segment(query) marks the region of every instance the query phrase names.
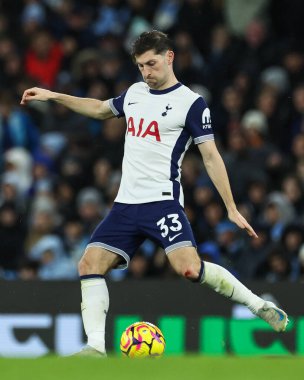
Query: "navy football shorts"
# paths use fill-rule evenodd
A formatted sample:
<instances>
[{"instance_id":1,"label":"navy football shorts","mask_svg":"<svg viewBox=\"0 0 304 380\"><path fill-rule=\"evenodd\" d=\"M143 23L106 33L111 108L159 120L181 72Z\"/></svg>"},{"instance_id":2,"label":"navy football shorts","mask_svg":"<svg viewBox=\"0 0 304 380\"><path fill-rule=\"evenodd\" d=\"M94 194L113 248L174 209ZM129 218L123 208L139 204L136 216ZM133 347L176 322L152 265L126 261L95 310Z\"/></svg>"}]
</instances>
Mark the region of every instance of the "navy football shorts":
<instances>
[{"instance_id":1,"label":"navy football shorts","mask_svg":"<svg viewBox=\"0 0 304 380\"><path fill-rule=\"evenodd\" d=\"M155 202L139 204L134 204L114 203L113 207L107 216L96 228L87 247L101 247L113 252L123 257L125 263L121 264L118 268L123 269L127 267L130 260L136 251L146 238L153 240L164 249L167 254L177 248L189 246L197 247L193 234L192 229L182 206L175 200L167 200Z\"/></svg>"}]
</instances>

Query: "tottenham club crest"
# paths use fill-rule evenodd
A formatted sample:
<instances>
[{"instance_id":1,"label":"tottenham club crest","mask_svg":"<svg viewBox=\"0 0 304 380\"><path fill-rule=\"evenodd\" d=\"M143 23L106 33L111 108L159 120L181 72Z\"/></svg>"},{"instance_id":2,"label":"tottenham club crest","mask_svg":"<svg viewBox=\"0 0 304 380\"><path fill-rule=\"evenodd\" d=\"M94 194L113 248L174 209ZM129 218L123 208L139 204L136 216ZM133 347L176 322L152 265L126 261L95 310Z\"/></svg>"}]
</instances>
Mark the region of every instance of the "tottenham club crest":
<instances>
[{"instance_id":1,"label":"tottenham club crest","mask_svg":"<svg viewBox=\"0 0 304 380\"><path fill-rule=\"evenodd\" d=\"M211 121L210 110L209 108L205 108L204 112L203 110L202 119L202 128L205 129L210 129L211 127Z\"/></svg>"},{"instance_id":2,"label":"tottenham club crest","mask_svg":"<svg viewBox=\"0 0 304 380\"><path fill-rule=\"evenodd\" d=\"M172 109L172 108L169 103L166 107L166 109L162 114L163 117L167 116L168 111Z\"/></svg>"}]
</instances>

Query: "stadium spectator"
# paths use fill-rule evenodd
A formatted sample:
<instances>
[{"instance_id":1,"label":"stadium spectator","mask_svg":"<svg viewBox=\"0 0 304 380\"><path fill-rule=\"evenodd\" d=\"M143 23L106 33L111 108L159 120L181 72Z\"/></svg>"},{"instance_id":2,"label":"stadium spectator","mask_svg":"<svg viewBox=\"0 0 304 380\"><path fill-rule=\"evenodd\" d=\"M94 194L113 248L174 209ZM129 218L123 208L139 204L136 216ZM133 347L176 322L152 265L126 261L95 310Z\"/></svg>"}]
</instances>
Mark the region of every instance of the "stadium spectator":
<instances>
[{"instance_id":1,"label":"stadium spectator","mask_svg":"<svg viewBox=\"0 0 304 380\"><path fill-rule=\"evenodd\" d=\"M218 24L213 28L211 38L210 54L208 56L208 67L207 71L208 75L207 84L212 93L212 95L218 98L222 90L231 83L231 78L235 75L239 65L240 47L239 41L230 34L227 27L223 24Z\"/></svg>"},{"instance_id":2,"label":"stadium spectator","mask_svg":"<svg viewBox=\"0 0 304 380\"><path fill-rule=\"evenodd\" d=\"M263 113L266 118L268 129L268 134L269 140L282 150L285 151L286 135L286 126L288 123L290 115L287 109L278 93L273 88L267 87L262 87L258 94L256 96L256 104L257 110Z\"/></svg>"},{"instance_id":3,"label":"stadium spectator","mask_svg":"<svg viewBox=\"0 0 304 380\"><path fill-rule=\"evenodd\" d=\"M128 275L132 278L137 279L141 279L147 277L148 275L150 265L148 260L146 256L141 252L138 252L134 257L134 261L133 259L131 264L130 262L130 267L128 271Z\"/></svg>"},{"instance_id":4,"label":"stadium spectator","mask_svg":"<svg viewBox=\"0 0 304 380\"><path fill-rule=\"evenodd\" d=\"M60 219L56 209L56 205L53 199L46 197L43 196L34 198L34 199L31 205L29 216L29 220L28 231L25 242L25 250L27 254L32 248L35 245L43 238L47 235L56 233L58 230Z\"/></svg>"},{"instance_id":5,"label":"stadium spectator","mask_svg":"<svg viewBox=\"0 0 304 380\"><path fill-rule=\"evenodd\" d=\"M238 235L238 231L234 224L227 220L224 220L217 224L215 231L216 236L215 240L220 250L220 257L219 264L227 268L230 272L239 277L239 274L236 269L236 264L239 258L242 253L243 244L242 239L240 239Z\"/></svg>"},{"instance_id":6,"label":"stadium spectator","mask_svg":"<svg viewBox=\"0 0 304 380\"><path fill-rule=\"evenodd\" d=\"M197 222L198 242L202 242L206 240L211 240L215 241L216 237L215 231L216 227L220 222L224 220L225 216L223 206L217 199L213 199L207 204L206 204L201 214L198 215Z\"/></svg>"},{"instance_id":7,"label":"stadium spectator","mask_svg":"<svg viewBox=\"0 0 304 380\"><path fill-rule=\"evenodd\" d=\"M264 174L264 176L253 178L249 181L247 188L247 200L252 213L252 217L255 222L258 223L262 220L262 216L265 204L266 204L268 186L267 182L267 178Z\"/></svg>"},{"instance_id":8,"label":"stadium spectator","mask_svg":"<svg viewBox=\"0 0 304 380\"><path fill-rule=\"evenodd\" d=\"M93 152L95 160L99 158L105 158L109 161L113 168L113 169L117 169L121 167L121 162L123 155L124 148L123 144L125 132L125 128L123 119L118 121L111 119L104 121L100 129L100 133L95 137L95 143L93 148Z\"/></svg>"},{"instance_id":9,"label":"stadium spectator","mask_svg":"<svg viewBox=\"0 0 304 380\"><path fill-rule=\"evenodd\" d=\"M290 274L290 280L295 281L299 279L300 273L300 268L299 255L301 247L304 241L304 231L302 226L294 222L287 225L284 230L282 234L281 240L281 244L286 258L290 264L291 269Z\"/></svg>"},{"instance_id":10,"label":"stadium spectator","mask_svg":"<svg viewBox=\"0 0 304 380\"><path fill-rule=\"evenodd\" d=\"M273 242L278 242L281 238L284 228L289 223L293 221L295 216L295 211L291 203L283 193L277 192L273 192L268 195L266 203L264 209L263 217L263 221L267 226L270 230L270 237Z\"/></svg>"},{"instance_id":11,"label":"stadium spectator","mask_svg":"<svg viewBox=\"0 0 304 380\"><path fill-rule=\"evenodd\" d=\"M239 129L229 132L227 145L228 149L224 154L224 158L226 163L230 179L231 177L232 187L237 202L244 201L247 193L247 186L254 178L265 177L264 171L256 167L254 161L251 156L248 142L246 138L246 135L243 130Z\"/></svg>"},{"instance_id":12,"label":"stadium spectator","mask_svg":"<svg viewBox=\"0 0 304 380\"><path fill-rule=\"evenodd\" d=\"M292 87L296 87L298 83L302 83L304 80L304 53L302 47L298 44L292 43L294 44L289 43L283 53L282 62L283 66L287 73L289 82Z\"/></svg>"},{"instance_id":13,"label":"stadium spectator","mask_svg":"<svg viewBox=\"0 0 304 380\"><path fill-rule=\"evenodd\" d=\"M0 96L0 151L2 154L12 148L21 147L27 149L32 154L34 154L38 147L39 141L39 133L37 129L29 115L16 106L16 100L9 91L4 91Z\"/></svg>"},{"instance_id":14,"label":"stadium spectator","mask_svg":"<svg viewBox=\"0 0 304 380\"><path fill-rule=\"evenodd\" d=\"M64 246L65 250L70 258L71 258L76 266L79 261L85 248L88 243L89 239L89 235L85 233L84 228L82 221L80 217L76 215L73 215L65 219L63 227L62 239Z\"/></svg>"},{"instance_id":15,"label":"stadium spectator","mask_svg":"<svg viewBox=\"0 0 304 380\"><path fill-rule=\"evenodd\" d=\"M19 212L15 204L8 202L0 205L0 238L1 244L0 263L0 267L4 272L5 276L9 271L14 277L15 275L20 261L24 256L24 244L25 236L26 232L25 225Z\"/></svg>"},{"instance_id":16,"label":"stadium spectator","mask_svg":"<svg viewBox=\"0 0 304 380\"><path fill-rule=\"evenodd\" d=\"M97 17L92 27L94 34L99 37L106 36L112 34L123 35L125 29L128 23L130 16L130 10L127 6L123 4L118 0L101 0L97 12Z\"/></svg>"},{"instance_id":17,"label":"stadium spectator","mask_svg":"<svg viewBox=\"0 0 304 380\"><path fill-rule=\"evenodd\" d=\"M22 28L23 32L29 37L45 24L46 20L46 12L44 6L39 1L35 0L26 0L21 16Z\"/></svg>"},{"instance_id":18,"label":"stadium spectator","mask_svg":"<svg viewBox=\"0 0 304 380\"><path fill-rule=\"evenodd\" d=\"M227 25L234 34L239 35L245 35L247 26L257 17L264 19L268 17L268 13L267 13L270 2L270 0L250 0L245 3L241 0L226 0L223 5L223 12Z\"/></svg>"},{"instance_id":19,"label":"stadium spectator","mask_svg":"<svg viewBox=\"0 0 304 380\"><path fill-rule=\"evenodd\" d=\"M1 182L0 205L7 203L7 202L15 204L19 212L20 211L24 211L26 208L28 200L24 195L19 185L19 177L17 173L11 172L6 172L2 175Z\"/></svg>"},{"instance_id":20,"label":"stadium spectator","mask_svg":"<svg viewBox=\"0 0 304 380\"><path fill-rule=\"evenodd\" d=\"M241 279L251 280L256 278L258 269L265 261L267 257L270 247L270 243L269 228L265 225L261 223L255 225L255 229L260 239L246 239L242 248L242 251L238 257L235 263L235 268L239 275Z\"/></svg>"},{"instance_id":21,"label":"stadium spectator","mask_svg":"<svg viewBox=\"0 0 304 380\"><path fill-rule=\"evenodd\" d=\"M99 192L94 188L83 188L79 193L76 200L77 204L77 210L84 228L84 233L91 235L96 226L99 222L101 218L104 214L104 205L103 200Z\"/></svg>"},{"instance_id":22,"label":"stadium spectator","mask_svg":"<svg viewBox=\"0 0 304 380\"><path fill-rule=\"evenodd\" d=\"M257 273L258 277L262 276L261 277L267 281L272 282L276 282L290 280L291 276L291 264L288 259L284 254L283 250L278 246L274 246L274 247L270 249L266 261L258 268Z\"/></svg>"},{"instance_id":23,"label":"stadium spectator","mask_svg":"<svg viewBox=\"0 0 304 380\"><path fill-rule=\"evenodd\" d=\"M18 190L22 196L26 197L32 185L33 181L32 175L33 159L29 152L23 148L15 147L17 148L12 148L6 151L4 155L4 165L5 173L9 173L14 174L18 177Z\"/></svg>"},{"instance_id":24,"label":"stadium spectator","mask_svg":"<svg viewBox=\"0 0 304 380\"><path fill-rule=\"evenodd\" d=\"M303 191L303 187L298 177L295 175L289 174L291 175L288 175L282 179L282 190L285 195L292 205L295 211L296 215L299 221L304 215L304 206Z\"/></svg>"},{"instance_id":25,"label":"stadium spectator","mask_svg":"<svg viewBox=\"0 0 304 380\"><path fill-rule=\"evenodd\" d=\"M176 59L175 66L177 75L184 78L183 82L187 85L196 84L204 84L206 81L205 63L202 56L197 48L194 44L193 40L190 34L184 31L178 31L175 36L176 54Z\"/></svg>"},{"instance_id":26,"label":"stadium spectator","mask_svg":"<svg viewBox=\"0 0 304 380\"><path fill-rule=\"evenodd\" d=\"M26 281L34 280L38 280L38 278L39 262L35 260L32 260L25 258L19 263L17 274L18 279Z\"/></svg>"},{"instance_id":27,"label":"stadium spectator","mask_svg":"<svg viewBox=\"0 0 304 380\"><path fill-rule=\"evenodd\" d=\"M52 35L47 30L36 32L32 37L30 48L27 50L25 58L25 70L28 76L36 80L38 85L45 86L51 88L54 86L58 73L59 73L63 56L61 45L53 39Z\"/></svg>"},{"instance_id":28,"label":"stadium spectator","mask_svg":"<svg viewBox=\"0 0 304 380\"><path fill-rule=\"evenodd\" d=\"M269 140L268 127L266 116L261 111L255 110L248 110L243 116L241 122L243 131L244 131L248 145L248 150L250 159L255 168L254 170L263 173L267 173L272 179L276 186L275 180L280 180L280 176L285 169L285 165L283 153Z\"/></svg>"},{"instance_id":29,"label":"stadium spectator","mask_svg":"<svg viewBox=\"0 0 304 380\"><path fill-rule=\"evenodd\" d=\"M218 11L214 2L210 2L205 0L185 0L182 5L178 12L176 26L179 29L187 31L192 37L196 46L197 46L202 53L206 54L209 49L210 38L211 32L214 26L222 19L222 15Z\"/></svg>"},{"instance_id":30,"label":"stadium spectator","mask_svg":"<svg viewBox=\"0 0 304 380\"><path fill-rule=\"evenodd\" d=\"M66 255L64 251L62 242L58 236L50 235L46 235L32 247L27 256L32 260L39 261L38 278L42 280L54 280L77 279L77 267L75 263L70 259Z\"/></svg>"},{"instance_id":31,"label":"stadium spectator","mask_svg":"<svg viewBox=\"0 0 304 380\"><path fill-rule=\"evenodd\" d=\"M276 42L271 35L269 25L267 25L266 21L259 17L256 17L250 21L246 28L243 40L242 53L241 52L240 65L243 67L249 67L253 75L257 75L265 68L270 66L276 62L278 58L277 46Z\"/></svg>"},{"instance_id":32,"label":"stadium spectator","mask_svg":"<svg viewBox=\"0 0 304 380\"><path fill-rule=\"evenodd\" d=\"M219 102L213 106L214 114L213 119L217 127L217 132L216 130L217 137L226 149L227 144L227 140L230 133L241 128L241 120L243 112L244 100L240 93L238 89L234 87L229 85L224 88L221 94L221 98Z\"/></svg>"},{"instance_id":33,"label":"stadium spectator","mask_svg":"<svg viewBox=\"0 0 304 380\"><path fill-rule=\"evenodd\" d=\"M304 132L304 126L303 122L304 112L304 85L303 83L299 83L294 89L293 93L292 94L292 99L294 107L294 116L290 126L291 132L289 136L292 140L296 136Z\"/></svg>"}]
</instances>

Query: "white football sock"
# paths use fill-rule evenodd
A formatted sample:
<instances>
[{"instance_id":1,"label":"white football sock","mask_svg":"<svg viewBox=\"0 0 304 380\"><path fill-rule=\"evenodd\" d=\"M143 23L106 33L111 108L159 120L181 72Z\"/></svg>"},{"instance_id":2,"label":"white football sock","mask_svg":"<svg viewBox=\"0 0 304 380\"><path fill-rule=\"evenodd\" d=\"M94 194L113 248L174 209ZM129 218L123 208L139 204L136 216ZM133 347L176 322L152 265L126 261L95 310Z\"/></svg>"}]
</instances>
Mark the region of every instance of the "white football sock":
<instances>
[{"instance_id":1,"label":"white football sock","mask_svg":"<svg viewBox=\"0 0 304 380\"><path fill-rule=\"evenodd\" d=\"M105 352L105 327L106 317L109 306L109 295L106 283L104 278L99 278L96 276L95 278L83 279L81 281L82 301L81 308L84 327L88 340L88 345L101 352Z\"/></svg>"},{"instance_id":2,"label":"white football sock","mask_svg":"<svg viewBox=\"0 0 304 380\"><path fill-rule=\"evenodd\" d=\"M227 270L219 265L208 262L204 262L204 272L203 279L201 282L202 284L206 284L220 294L232 300L245 305L255 314L264 305L265 301L253 293L238 280Z\"/></svg>"}]
</instances>

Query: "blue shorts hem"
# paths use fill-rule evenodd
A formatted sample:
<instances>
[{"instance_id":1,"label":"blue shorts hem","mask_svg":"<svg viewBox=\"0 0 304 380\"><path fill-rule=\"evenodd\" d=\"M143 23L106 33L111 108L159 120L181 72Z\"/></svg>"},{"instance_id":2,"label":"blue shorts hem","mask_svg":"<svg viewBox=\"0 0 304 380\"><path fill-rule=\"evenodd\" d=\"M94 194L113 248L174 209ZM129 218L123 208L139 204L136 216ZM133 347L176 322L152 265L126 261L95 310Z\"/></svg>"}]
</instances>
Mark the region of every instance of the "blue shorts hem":
<instances>
[{"instance_id":1,"label":"blue shorts hem","mask_svg":"<svg viewBox=\"0 0 304 380\"><path fill-rule=\"evenodd\" d=\"M195 247L192 242L193 241L182 241L166 247L165 250L166 254L167 254L176 249L184 247Z\"/></svg>"},{"instance_id":2,"label":"blue shorts hem","mask_svg":"<svg viewBox=\"0 0 304 380\"><path fill-rule=\"evenodd\" d=\"M127 268L129 264L130 260L130 258L128 254L124 251L120 249L101 242L92 242L87 245L86 250L90 247L96 247L103 248L116 254L120 256L122 256L125 261L126 262L121 264L115 269L120 269L122 270Z\"/></svg>"}]
</instances>

